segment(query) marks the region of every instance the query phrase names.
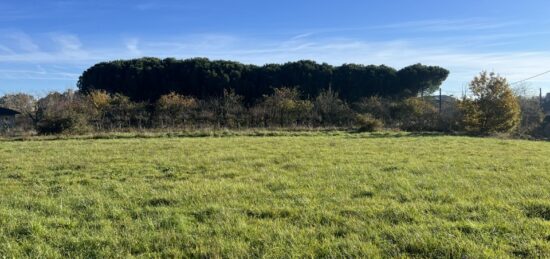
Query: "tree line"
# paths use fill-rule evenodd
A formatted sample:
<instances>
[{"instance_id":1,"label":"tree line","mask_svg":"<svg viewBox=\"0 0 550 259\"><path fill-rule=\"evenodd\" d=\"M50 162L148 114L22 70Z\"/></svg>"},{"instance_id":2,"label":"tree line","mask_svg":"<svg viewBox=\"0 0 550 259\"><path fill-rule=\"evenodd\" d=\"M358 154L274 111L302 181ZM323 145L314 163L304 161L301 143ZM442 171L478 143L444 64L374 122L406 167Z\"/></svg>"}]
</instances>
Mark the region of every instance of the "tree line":
<instances>
[{"instance_id":1,"label":"tree line","mask_svg":"<svg viewBox=\"0 0 550 259\"><path fill-rule=\"evenodd\" d=\"M69 91L63 93L53 92L42 98L36 99L28 94L19 94L7 95L0 98L0 105L22 112L18 123L21 131L35 131L40 134L77 134L89 132L101 132L158 129L163 130L212 129L221 128L234 129L257 128L335 128L350 129L359 128L370 131L387 127L413 131L418 130L452 130L439 120L438 113L432 101L414 97L398 99L375 97L366 97L354 103L348 103L340 98L332 89L323 90L314 98L307 98L296 88L275 88L272 94L264 96L253 105L246 105L243 96L236 94L234 90L225 90L221 96L204 99L182 95L173 92L160 97L154 102L143 101L137 102L121 94L111 94L102 90L95 90L88 93Z\"/></svg>"},{"instance_id":2,"label":"tree line","mask_svg":"<svg viewBox=\"0 0 550 259\"><path fill-rule=\"evenodd\" d=\"M154 102L164 95L172 93L203 99L223 96L224 92L230 90L241 96L247 105L253 104L266 95L272 94L274 89L286 87L297 88L303 96L314 97L330 87L345 102L354 102L366 97L375 96L393 98L403 98L432 93L437 90L450 72L438 66L412 65L399 70L386 66L347 64L337 66L306 60L281 64L267 64L262 66L248 65L236 62L219 60L214 61L204 58L197 58L182 60L171 58L164 59L152 58L141 58L129 60L120 60L96 64L85 71L78 81L78 89L85 94L97 90L103 90L112 94L122 94L134 101L145 101Z\"/></svg>"},{"instance_id":3,"label":"tree line","mask_svg":"<svg viewBox=\"0 0 550 259\"><path fill-rule=\"evenodd\" d=\"M348 101L332 88L322 89L314 96L304 94L300 87L283 87L273 88L270 94L265 94L252 103L247 103L245 96L239 94L233 89L223 89L221 95L203 98L172 92L161 95L153 101L133 99L120 93L113 93L100 89L59 92L53 92L42 98L37 98L23 93L0 96L0 106L21 111L15 132L26 134L34 132L41 134L77 134L89 132L103 132L141 130L236 129L261 128L309 128L335 128L359 131L373 131L383 129L414 131L460 132L481 135L507 133L520 136L541 137L550 137L550 118L544 115L550 112L550 95L542 104L537 98L519 96L504 78L492 73L483 72L469 83L472 96L465 96L460 99L448 96L442 99L432 96L366 96L353 101Z\"/></svg>"}]
</instances>

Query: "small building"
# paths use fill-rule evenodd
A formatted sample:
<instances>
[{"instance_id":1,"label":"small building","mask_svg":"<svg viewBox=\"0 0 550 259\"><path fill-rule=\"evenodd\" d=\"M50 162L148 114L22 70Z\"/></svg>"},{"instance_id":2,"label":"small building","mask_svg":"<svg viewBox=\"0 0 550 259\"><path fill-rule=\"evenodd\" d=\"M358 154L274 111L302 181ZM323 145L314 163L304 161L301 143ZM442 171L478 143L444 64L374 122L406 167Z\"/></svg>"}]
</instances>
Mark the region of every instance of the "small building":
<instances>
[{"instance_id":1,"label":"small building","mask_svg":"<svg viewBox=\"0 0 550 259\"><path fill-rule=\"evenodd\" d=\"M0 107L0 131L3 131L8 130L14 127L15 127L15 120L16 116L21 113L14 110L9 109Z\"/></svg>"}]
</instances>

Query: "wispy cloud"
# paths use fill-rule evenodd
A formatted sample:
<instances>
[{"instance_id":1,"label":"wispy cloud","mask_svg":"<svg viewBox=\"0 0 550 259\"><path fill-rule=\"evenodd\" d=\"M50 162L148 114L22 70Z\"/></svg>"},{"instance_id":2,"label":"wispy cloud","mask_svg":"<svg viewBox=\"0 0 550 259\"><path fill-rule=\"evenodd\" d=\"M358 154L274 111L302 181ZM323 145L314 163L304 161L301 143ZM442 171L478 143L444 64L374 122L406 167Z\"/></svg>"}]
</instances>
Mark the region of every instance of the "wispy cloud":
<instances>
[{"instance_id":1,"label":"wispy cloud","mask_svg":"<svg viewBox=\"0 0 550 259\"><path fill-rule=\"evenodd\" d=\"M3 15L0 15L0 21L13 21L25 19L30 19L35 18L39 15L34 15L30 13L24 11L7 5L2 5L0 2L0 13Z\"/></svg>"},{"instance_id":2,"label":"wispy cloud","mask_svg":"<svg viewBox=\"0 0 550 259\"><path fill-rule=\"evenodd\" d=\"M126 49L133 55L141 55L142 53L139 48L139 40L136 38L132 38L125 41Z\"/></svg>"},{"instance_id":3,"label":"wispy cloud","mask_svg":"<svg viewBox=\"0 0 550 259\"><path fill-rule=\"evenodd\" d=\"M10 45L0 41L0 78L22 78L71 81L75 83L83 68L100 61L148 56L186 58L199 56L215 59L227 59L256 64L277 63L302 59L310 59L337 65L342 63L385 64L398 68L420 62L425 64L442 66L451 70L451 74L444 86L445 91L458 93L461 86L465 84L476 74L482 70L496 71L507 77L512 81L520 80L550 68L550 50L528 51L486 49L479 51L479 46L489 46L493 44L504 44L508 41L518 40L528 34L535 34L539 32L478 34L458 38L454 36L433 38L427 37L379 40L323 36L313 32L309 32L278 39L257 38L223 34L200 34L156 40L129 38L122 39L106 48L96 47L83 43L76 34L50 34L54 46L44 47L38 46L30 35L22 34L10 40L24 43L25 47L14 49ZM9 69L5 66L14 64L43 65L48 67L42 70L36 67L29 69ZM532 81L535 86L547 87L544 84L550 84L550 75ZM432 26L432 22L418 23L406 26L427 27ZM468 26L457 23L444 26ZM475 44L477 48L472 48L470 44ZM54 69L57 65L62 69Z\"/></svg>"},{"instance_id":4,"label":"wispy cloud","mask_svg":"<svg viewBox=\"0 0 550 259\"><path fill-rule=\"evenodd\" d=\"M335 27L311 28L306 30L309 32L304 34L308 36L315 34L325 34L343 32L373 32L380 31L418 33L433 33L456 32L474 32L487 31L504 30L512 27L523 26L527 23L523 21L517 20L505 21L501 21L484 18L470 18L466 19L442 19L420 20L413 20L404 22L394 23L379 24L367 26L349 27Z\"/></svg>"},{"instance_id":5,"label":"wispy cloud","mask_svg":"<svg viewBox=\"0 0 550 259\"><path fill-rule=\"evenodd\" d=\"M37 68L37 70L20 70L4 69L0 69L0 79L32 79L55 80L64 80L71 81L78 77L80 74L64 72L59 72L47 70L42 70Z\"/></svg>"},{"instance_id":6,"label":"wispy cloud","mask_svg":"<svg viewBox=\"0 0 550 259\"><path fill-rule=\"evenodd\" d=\"M60 34L52 36L52 40L58 44L63 51L69 51L67 52L73 51L77 51L81 49L82 45L82 44L80 40L76 35L63 34Z\"/></svg>"},{"instance_id":7,"label":"wispy cloud","mask_svg":"<svg viewBox=\"0 0 550 259\"><path fill-rule=\"evenodd\" d=\"M0 53L11 54L15 54L15 52L11 49L5 46L1 45L0 46Z\"/></svg>"},{"instance_id":8,"label":"wispy cloud","mask_svg":"<svg viewBox=\"0 0 550 259\"><path fill-rule=\"evenodd\" d=\"M192 7L190 4L183 1L170 2L152 1L148 1L146 2L139 2L135 4L134 8L140 11L148 11L164 9L172 9L170 10L186 8L187 9Z\"/></svg>"},{"instance_id":9,"label":"wispy cloud","mask_svg":"<svg viewBox=\"0 0 550 259\"><path fill-rule=\"evenodd\" d=\"M466 31L485 30L503 28L524 24L520 21L496 21L480 18L473 18L469 19L447 20L443 19L433 20L425 20L396 23L376 26L370 27L376 29L403 29L423 31L441 32L444 31Z\"/></svg>"},{"instance_id":10,"label":"wispy cloud","mask_svg":"<svg viewBox=\"0 0 550 259\"><path fill-rule=\"evenodd\" d=\"M7 38L14 41L18 48L26 52L35 52L39 50L39 46L36 44L34 42L30 36L22 32L12 32L7 35Z\"/></svg>"}]
</instances>

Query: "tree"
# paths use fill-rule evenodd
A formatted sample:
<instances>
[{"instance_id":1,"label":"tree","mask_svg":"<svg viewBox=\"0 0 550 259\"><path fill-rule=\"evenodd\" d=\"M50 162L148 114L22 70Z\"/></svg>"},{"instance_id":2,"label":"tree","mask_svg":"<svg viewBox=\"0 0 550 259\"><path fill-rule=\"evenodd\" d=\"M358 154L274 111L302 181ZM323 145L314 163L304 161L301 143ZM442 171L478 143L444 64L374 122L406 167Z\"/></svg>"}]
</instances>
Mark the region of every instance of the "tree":
<instances>
[{"instance_id":1,"label":"tree","mask_svg":"<svg viewBox=\"0 0 550 259\"><path fill-rule=\"evenodd\" d=\"M221 126L228 127L239 127L243 124L246 110L243 104L244 97L236 94L234 90L230 89L231 90L224 90L223 97L219 100L218 109L218 119L220 122Z\"/></svg>"},{"instance_id":2,"label":"tree","mask_svg":"<svg viewBox=\"0 0 550 259\"><path fill-rule=\"evenodd\" d=\"M431 94L438 90L442 82L446 80L449 74L449 70L434 66L425 66L421 64L417 64L403 68L397 72L400 87L404 89L394 92L397 94L412 96L417 96L419 92L422 95L427 94Z\"/></svg>"},{"instance_id":3,"label":"tree","mask_svg":"<svg viewBox=\"0 0 550 259\"><path fill-rule=\"evenodd\" d=\"M493 73L482 72L471 81L469 88L473 95L472 98L464 98L460 103L463 115L463 122L466 130L470 132L483 134L500 133L507 133L517 128L520 122L520 106L518 101L506 79Z\"/></svg>"},{"instance_id":4,"label":"tree","mask_svg":"<svg viewBox=\"0 0 550 259\"><path fill-rule=\"evenodd\" d=\"M437 111L433 104L419 97L412 97L395 102L391 108L392 118L397 121L401 129L411 131L428 131L437 130Z\"/></svg>"},{"instance_id":5,"label":"tree","mask_svg":"<svg viewBox=\"0 0 550 259\"><path fill-rule=\"evenodd\" d=\"M317 121L322 125L336 125L340 126L350 122L353 118L353 114L351 109L349 107L344 101L339 98L338 94L330 88L328 90L320 92L318 96L315 98L314 105L314 110Z\"/></svg>"},{"instance_id":6,"label":"tree","mask_svg":"<svg viewBox=\"0 0 550 259\"><path fill-rule=\"evenodd\" d=\"M540 127L543 121L544 117L544 113L539 102L539 97L518 97L519 102L521 110L521 120L520 124L518 128L520 134L531 134Z\"/></svg>"},{"instance_id":7,"label":"tree","mask_svg":"<svg viewBox=\"0 0 550 259\"><path fill-rule=\"evenodd\" d=\"M277 124L281 127L288 126L292 126L303 123L309 119L313 104L308 100L300 100L300 92L295 88L277 88L272 95L265 96L263 102L259 105L263 108L264 114L264 118L267 122L271 122L272 124Z\"/></svg>"},{"instance_id":8,"label":"tree","mask_svg":"<svg viewBox=\"0 0 550 259\"><path fill-rule=\"evenodd\" d=\"M363 98L359 101L353 104L355 110L362 114L369 114L375 118L381 120L385 123L389 123L391 119L391 100L377 96L373 96L371 97L367 97Z\"/></svg>"},{"instance_id":9,"label":"tree","mask_svg":"<svg viewBox=\"0 0 550 259\"><path fill-rule=\"evenodd\" d=\"M85 99L80 95L70 90L63 93L53 92L42 98L37 101L36 106L35 116L37 120L36 127L37 132L41 134L79 133L85 132L89 130L88 117L88 108Z\"/></svg>"},{"instance_id":10,"label":"tree","mask_svg":"<svg viewBox=\"0 0 550 259\"><path fill-rule=\"evenodd\" d=\"M193 115L193 111L198 108L199 104L196 98L180 95L173 92L169 94L161 96L157 102L155 110L157 119L162 127L168 126L173 127L180 127L186 124L191 119Z\"/></svg>"},{"instance_id":11,"label":"tree","mask_svg":"<svg viewBox=\"0 0 550 259\"><path fill-rule=\"evenodd\" d=\"M548 92L543 100L542 107L544 112L548 114L549 112L550 114L550 93L549 94Z\"/></svg>"},{"instance_id":12,"label":"tree","mask_svg":"<svg viewBox=\"0 0 550 259\"><path fill-rule=\"evenodd\" d=\"M18 111L27 119L27 124L33 124L26 128L35 127L38 120L36 116L36 108L37 103L36 99L32 96L27 94L21 93L15 94L9 94L4 96L0 98L0 107L3 107Z\"/></svg>"},{"instance_id":13,"label":"tree","mask_svg":"<svg viewBox=\"0 0 550 259\"><path fill-rule=\"evenodd\" d=\"M304 60L282 64L269 64L262 66L248 65L225 60L212 61L205 58L196 58L183 60L150 58L131 59L108 62L102 62L87 69L79 78L78 87L81 92L89 93L95 90L104 90L110 94L121 94L127 96L133 101L142 101L155 102L162 96L172 92L204 100L223 97L224 91L234 90L235 94L242 96L245 104L250 105L259 101L266 95L271 94L273 88L283 88L287 86L298 86L302 95L308 98L316 96L330 86L345 102L354 102L364 97L379 95L383 97L396 96L416 96L422 88L428 93L435 90L446 78L449 72L443 68L418 64L399 70L386 66L347 64L340 66L334 66L309 60Z\"/></svg>"}]
</instances>

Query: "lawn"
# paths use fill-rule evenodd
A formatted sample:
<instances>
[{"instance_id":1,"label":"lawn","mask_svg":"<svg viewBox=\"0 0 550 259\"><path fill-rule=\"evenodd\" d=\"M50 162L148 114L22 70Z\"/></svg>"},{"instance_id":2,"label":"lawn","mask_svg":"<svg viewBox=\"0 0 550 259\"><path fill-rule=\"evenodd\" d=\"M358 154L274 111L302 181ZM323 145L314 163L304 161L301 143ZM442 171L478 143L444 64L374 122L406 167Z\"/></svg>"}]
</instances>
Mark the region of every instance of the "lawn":
<instances>
[{"instance_id":1,"label":"lawn","mask_svg":"<svg viewBox=\"0 0 550 259\"><path fill-rule=\"evenodd\" d=\"M0 257L66 257L70 258L137 257L470 257L507 257L511 256L550 257L550 143L499 139L399 134L358 134L336 132L330 133L265 136L183 137L0 141Z\"/></svg>"}]
</instances>

